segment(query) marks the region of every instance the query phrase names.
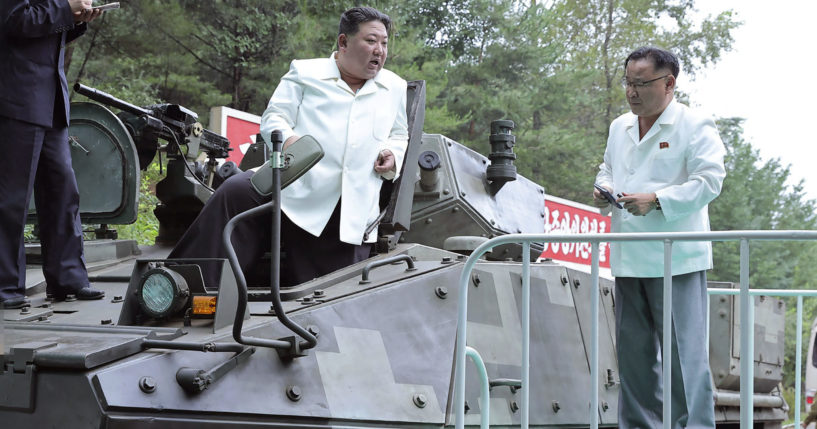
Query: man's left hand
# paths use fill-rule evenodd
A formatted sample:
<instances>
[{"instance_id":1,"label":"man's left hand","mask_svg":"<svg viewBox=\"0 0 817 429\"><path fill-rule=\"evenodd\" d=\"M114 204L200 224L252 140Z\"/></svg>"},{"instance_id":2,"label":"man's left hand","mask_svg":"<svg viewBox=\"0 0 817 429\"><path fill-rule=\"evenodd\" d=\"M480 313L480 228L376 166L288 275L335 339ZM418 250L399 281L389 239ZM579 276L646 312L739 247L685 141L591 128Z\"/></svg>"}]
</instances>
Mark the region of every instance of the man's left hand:
<instances>
[{"instance_id":1,"label":"man's left hand","mask_svg":"<svg viewBox=\"0 0 817 429\"><path fill-rule=\"evenodd\" d=\"M655 208L656 193L636 193L630 194L626 193L622 193L623 196L617 199L618 202L622 204L624 209L636 216L643 216Z\"/></svg>"},{"instance_id":2,"label":"man's left hand","mask_svg":"<svg viewBox=\"0 0 817 429\"><path fill-rule=\"evenodd\" d=\"M92 21L104 13L100 10L95 8L85 9L81 11L74 13L74 19L77 24L83 22L87 23Z\"/></svg>"},{"instance_id":3,"label":"man's left hand","mask_svg":"<svg viewBox=\"0 0 817 429\"><path fill-rule=\"evenodd\" d=\"M390 150L384 149L386 150L381 150L374 166L374 170L379 174L382 174L394 170L395 166L395 159L393 154Z\"/></svg>"}]
</instances>

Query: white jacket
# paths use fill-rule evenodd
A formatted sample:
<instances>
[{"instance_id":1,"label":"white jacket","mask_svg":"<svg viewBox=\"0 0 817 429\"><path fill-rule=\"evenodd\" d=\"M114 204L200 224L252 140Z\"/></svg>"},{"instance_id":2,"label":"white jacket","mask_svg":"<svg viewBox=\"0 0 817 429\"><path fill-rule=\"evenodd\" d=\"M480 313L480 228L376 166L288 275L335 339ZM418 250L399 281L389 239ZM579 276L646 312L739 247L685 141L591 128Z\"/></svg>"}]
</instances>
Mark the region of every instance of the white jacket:
<instances>
[{"instance_id":1,"label":"white jacket","mask_svg":"<svg viewBox=\"0 0 817 429\"><path fill-rule=\"evenodd\" d=\"M408 140L406 105L406 81L384 68L355 94L340 77L333 53L329 59L292 60L289 72L282 78L262 116L261 133L268 143L272 130L282 130L284 141L292 135L312 135L325 150L325 157L304 175L282 191L282 210L296 225L316 236L320 236L342 194L340 214L340 241L352 244L361 245L366 225L375 220L379 213L379 193L382 181L373 168L380 151L387 148L394 154L397 171L382 175L387 179L396 179L402 164ZM371 234L369 241L376 241L376 234Z\"/></svg>"},{"instance_id":2,"label":"white jacket","mask_svg":"<svg viewBox=\"0 0 817 429\"><path fill-rule=\"evenodd\" d=\"M596 179L600 185L612 187L614 193L642 193L655 192L663 210L652 210L645 216L633 216L625 210L612 208L612 232L689 232L709 230L708 204L719 195L725 175L724 161L725 149L713 120L698 114L673 99L644 137L639 140L638 117L631 113L624 114L612 122L603 161ZM663 241L647 242L625 242L611 243L611 267L613 275L619 277L663 277ZM712 251L710 242L679 242L673 243L672 274L678 275L712 268Z\"/></svg>"}]
</instances>

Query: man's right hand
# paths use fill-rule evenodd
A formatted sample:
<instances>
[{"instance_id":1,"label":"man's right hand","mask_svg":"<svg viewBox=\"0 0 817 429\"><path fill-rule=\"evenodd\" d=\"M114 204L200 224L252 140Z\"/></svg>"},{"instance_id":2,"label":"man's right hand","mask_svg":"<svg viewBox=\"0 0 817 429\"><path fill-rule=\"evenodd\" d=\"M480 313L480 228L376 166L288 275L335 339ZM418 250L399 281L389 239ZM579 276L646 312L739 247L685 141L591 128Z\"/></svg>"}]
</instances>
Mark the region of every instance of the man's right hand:
<instances>
[{"instance_id":1,"label":"man's right hand","mask_svg":"<svg viewBox=\"0 0 817 429\"><path fill-rule=\"evenodd\" d=\"M594 188L594 192L593 195L594 199L593 204L598 208L604 208L610 205L610 204L607 200L598 190ZM608 191L612 193L612 189L606 186L604 188L608 190Z\"/></svg>"},{"instance_id":2,"label":"man's right hand","mask_svg":"<svg viewBox=\"0 0 817 429\"><path fill-rule=\"evenodd\" d=\"M290 146L293 143L300 138L300 136L294 135L290 137L283 143L282 150L284 150Z\"/></svg>"},{"instance_id":3,"label":"man's right hand","mask_svg":"<svg viewBox=\"0 0 817 429\"><path fill-rule=\"evenodd\" d=\"M75 16L79 16L85 9L91 9L93 4L93 0L67 0L70 6L72 11Z\"/></svg>"}]
</instances>

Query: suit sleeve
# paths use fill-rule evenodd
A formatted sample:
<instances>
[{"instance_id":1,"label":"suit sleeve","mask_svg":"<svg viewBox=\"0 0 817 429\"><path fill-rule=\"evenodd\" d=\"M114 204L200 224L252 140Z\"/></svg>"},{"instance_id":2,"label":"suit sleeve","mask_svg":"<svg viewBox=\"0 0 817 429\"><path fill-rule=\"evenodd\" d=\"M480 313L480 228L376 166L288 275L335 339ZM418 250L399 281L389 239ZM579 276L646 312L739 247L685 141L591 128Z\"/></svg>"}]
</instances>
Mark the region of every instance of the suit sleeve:
<instances>
[{"instance_id":1,"label":"suit sleeve","mask_svg":"<svg viewBox=\"0 0 817 429\"><path fill-rule=\"evenodd\" d=\"M303 97L303 88L295 61L293 61L287 74L282 77L270 100L266 109L262 115L260 128L262 136L266 141L268 145L271 145L271 132L278 129L282 132L284 141L295 134L293 129Z\"/></svg>"},{"instance_id":2,"label":"suit sleeve","mask_svg":"<svg viewBox=\"0 0 817 429\"><path fill-rule=\"evenodd\" d=\"M81 36L86 32L87 28L87 23L84 22L80 24L76 24L71 30L69 30L66 36L66 43L69 43Z\"/></svg>"},{"instance_id":3,"label":"suit sleeve","mask_svg":"<svg viewBox=\"0 0 817 429\"><path fill-rule=\"evenodd\" d=\"M693 134L686 155L686 165L688 173L688 178L686 182L659 190L656 194L660 200L663 214L666 220L671 222L689 215L702 209L719 195L726 174L724 165L725 149L713 120L706 118L697 128Z\"/></svg>"},{"instance_id":4,"label":"suit sleeve","mask_svg":"<svg viewBox=\"0 0 817 429\"><path fill-rule=\"evenodd\" d=\"M395 160L395 170L380 174L382 178L389 180L394 180L400 175L408 143L408 135L406 105L406 93L407 85L405 81L401 80L401 85L398 86L399 98L396 118L392 126L388 139L380 145L380 150L389 150L394 154Z\"/></svg>"},{"instance_id":5,"label":"suit sleeve","mask_svg":"<svg viewBox=\"0 0 817 429\"><path fill-rule=\"evenodd\" d=\"M2 18L2 32L8 36L23 38L37 38L67 31L75 27L74 17L68 2L64 0L46 0L32 5L28 0L3 0L0 12L0 18Z\"/></svg>"}]
</instances>

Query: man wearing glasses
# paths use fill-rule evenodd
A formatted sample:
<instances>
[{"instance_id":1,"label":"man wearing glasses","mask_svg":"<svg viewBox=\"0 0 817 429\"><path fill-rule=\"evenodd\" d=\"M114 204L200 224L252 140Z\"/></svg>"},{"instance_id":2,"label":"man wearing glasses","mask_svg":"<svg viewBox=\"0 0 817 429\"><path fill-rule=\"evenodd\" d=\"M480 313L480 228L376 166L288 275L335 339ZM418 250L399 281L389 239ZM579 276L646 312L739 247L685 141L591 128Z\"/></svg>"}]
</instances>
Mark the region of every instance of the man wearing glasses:
<instances>
[{"instance_id":1,"label":"man wearing glasses","mask_svg":"<svg viewBox=\"0 0 817 429\"><path fill-rule=\"evenodd\" d=\"M677 57L673 53L654 47L641 47L626 58L623 83L631 110L611 123L605 154L595 182L618 197L622 209L614 209L598 190L594 190L594 202L597 207L612 211L613 233L709 231L708 204L719 195L725 175L724 162L725 149L712 119L700 115L674 100L674 91L680 67ZM611 267L615 280L617 351L621 385L619 404L619 428L645 428L660 427L662 423L662 364L659 360L663 335L663 243L659 241L613 243L611 247ZM675 242L672 251L672 428L714 428L714 405L706 343L706 270L712 268L712 251L710 242Z\"/></svg>"}]
</instances>

